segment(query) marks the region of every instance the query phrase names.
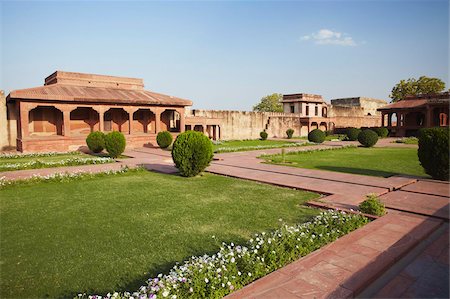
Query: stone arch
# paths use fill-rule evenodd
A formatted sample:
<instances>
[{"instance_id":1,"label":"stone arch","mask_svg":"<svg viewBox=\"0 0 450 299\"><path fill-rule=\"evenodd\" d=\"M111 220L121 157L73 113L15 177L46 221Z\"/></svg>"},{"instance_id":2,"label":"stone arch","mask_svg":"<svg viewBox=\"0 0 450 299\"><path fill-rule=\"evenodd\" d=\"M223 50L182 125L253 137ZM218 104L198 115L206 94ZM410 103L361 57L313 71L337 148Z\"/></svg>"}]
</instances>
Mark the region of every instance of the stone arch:
<instances>
[{"instance_id":1,"label":"stone arch","mask_svg":"<svg viewBox=\"0 0 450 299\"><path fill-rule=\"evenodd\" d=\"M70 112L70 135L86 135L91 132L95 131L97 124L99 124L99 113L90 107L78 107Z\"/></svg>"},{"instance_id":2,"label":"stone arch","mask_svg":"<svg viewBox=\"0 0 450 299\"><path fill-rule=\"evenodd\" d=\"M181 120L181 116L179 112L177 110L173 109L166 109L165 111L161 113L161 131L180 132L181 130L180 124Z\"/></svg>"},{"instance_id":3,"label":"stone arch","mask_svg":"<svg viewBox=\"0 0 450 299\"><path fill-rule=\"evenodd\" d=\"M397 126L398 118L398 114L395 112L394 112L390 114L390 122L391 126Z\"/></svg>"},{"instance_id":4,"label":"stone arch","mask_svg":"<svg viewBox=\"0 0 450 299\"><path fill-rule=\"evenodd\" d=\"M316 122L312 122L310 126L311 130L318 129L319 127L318 123Z\"/></svg>"},{"instance_id":5,"label":"stone arch","mask_svg":"<svg viewBox=\"0 0 450 299\"><path fill-rule=\"evenodd\" d=\"M325 122L321 122L319 125L319 129L323 131L327 131L327 123Z\"/></svg>"},{"instance_id":6,"label":"stone arch","mask_svg":"<svg viewBox=\"0 0 450 299\"><path fill-rule=\"evenodd\" d=\"M58 109L53 106L37 106L29 111L28 117L29 119L28 127L30 136L44 136L63 135L63 115L62 111Z\"/></svg>"},{"instance_id":7,"label":"stone arch","mask_svg":"<svg viewBox=\"0 0 450 299\"><path fill-rule=\"evenodd\" d=\"M447 126L449 125L448 114L443 112L442 111L439 115L439 126Z\"/></svg>"},{"instance_id":8,"label":"stone arch","mask_svg":"<svg viewBox=\"0 0 450 299\"><path fill-rule=\"evenodd\" d=\"M133 117L132 120L134 125L132 126L133 130L133 132L138 133L156 133L156 118L154 113L149 109L139 109L133 113Z\"/></svg>"},{"instance_id":9,"label":"stone arch","mask_svg":"<svg viewBox=\"0 0 450 299\"><path fill-rule=\"evenodd\" d=\"M128 133L129 131L129 114L122 108L111 108L105 112L104 115L104 131L108 132L109 131L118 131L124 133Z\"/></svg>"},{"instance_id":10,"label":"stone arch","mask_svg":"<svg viewBox=\"0 0 450 299\"><path fill-rule=\"evenodd\" d=\"M327 112L328 108L325 106L323 107L322 108L322 117L327 117Z\"/></svg>"},{"instance_id":11,"label":"stone arch","mask_svg":"<svg viewBox=\"0 0 450 299\"><path fill-rule=\"evenodd\" d=\"M195 125L193 129L194 131L203 132L204 132L204 126L202 125Z\"/></svg>"}]
</instances>

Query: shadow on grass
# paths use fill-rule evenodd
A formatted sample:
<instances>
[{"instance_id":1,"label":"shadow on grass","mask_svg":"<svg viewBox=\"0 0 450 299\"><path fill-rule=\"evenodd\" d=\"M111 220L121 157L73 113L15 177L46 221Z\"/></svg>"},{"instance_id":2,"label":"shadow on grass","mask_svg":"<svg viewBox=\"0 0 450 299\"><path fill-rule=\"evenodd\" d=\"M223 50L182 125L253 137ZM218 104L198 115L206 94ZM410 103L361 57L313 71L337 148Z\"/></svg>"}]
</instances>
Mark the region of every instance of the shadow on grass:
<instances>
[{"instance_id":1,"label":"shadow on grass","mask_svg":"<svg viewBox=\"0 0 450 299\"><path fill-rule=\"evenodd\" d=\"M397 173L378 170L359 168L345 167L318 165L314 167L317 169L330 171L348 173L362 175L364 175L382 177L389 177L395 175L401 175L401 173Z\"/></svg>"}]
</instances>

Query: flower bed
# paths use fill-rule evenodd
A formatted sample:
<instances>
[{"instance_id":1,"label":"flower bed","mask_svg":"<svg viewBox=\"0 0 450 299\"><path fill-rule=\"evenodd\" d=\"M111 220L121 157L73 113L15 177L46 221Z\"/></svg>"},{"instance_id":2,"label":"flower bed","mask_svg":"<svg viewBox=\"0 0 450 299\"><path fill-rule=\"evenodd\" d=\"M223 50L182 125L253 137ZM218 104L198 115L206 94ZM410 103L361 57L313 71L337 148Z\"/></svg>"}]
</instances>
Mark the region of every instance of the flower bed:
<instances>
[{"instance_id":1,"label":"flower bed","mask_svg":"<svg viewBox=\"0 0 450 299\"><path fill-rule=\"evenodd\" d=\"M38 157L49 157L63 155L81 155L81 152L76 151L72 151L70 152L53 152L33 153L24 153L26 154L20 153L0 153L0 159L6 158L11 159L29 158Z\"/></svg>"},{"instance_id":2,"label":"flower bed","mask_svg":"<svg viewBox=\"0 0 450 299\"><path fill-rule=\"evenodd\" d=\"M40 175L33 175L32 177L25 179L9 180L4 177L0 177L0 189L11 186L31 184L42 182L66 182L74 180L90 178L108 175L115 175L127 172L134 171L143 171L143 168L135 168L131 169L126 166L118 170L110 170L96 173L84 172L72 172L56 173L44 176Z\"/></svg>"},{"instance_id":3,"label":"flower bed","mask_svg":"<svg viewBox=\"0 0 450 299\"><path fill-rule=\"evenodd\" d=\"M67 166L87 165L96 164L100 164L111 163L115 160L107 157L92 157L82 158L76 157L74 158L69 158L56 161L52 161L34 160L26 162L8 163L0 164L0 171L8 171L17 170L32 169L47 168Z\"/></svg>"},{"instance_id":4,"label":"flower bed","mask_svg":"<svg viewBox=\"0 0 450 299\"><path fill-rule=\"evenodd\" d=\"M241 288L255 280L264 276L313 251L366 224L369 220L361 215L329 210L315 217L312 221L294 226L284 225L279 229L269 233L264 232L256 235L243 246L222 243L220 251L215 254L193 257L181 264L176 264L167 275L160 274L156 277L148 279L145 286L140 287L137 292L109 293L104 297L112 298L221 298L235 290ZM101 296L94 295L78 294L79 298L101 298Z\"/></svg>"}]
</instances>

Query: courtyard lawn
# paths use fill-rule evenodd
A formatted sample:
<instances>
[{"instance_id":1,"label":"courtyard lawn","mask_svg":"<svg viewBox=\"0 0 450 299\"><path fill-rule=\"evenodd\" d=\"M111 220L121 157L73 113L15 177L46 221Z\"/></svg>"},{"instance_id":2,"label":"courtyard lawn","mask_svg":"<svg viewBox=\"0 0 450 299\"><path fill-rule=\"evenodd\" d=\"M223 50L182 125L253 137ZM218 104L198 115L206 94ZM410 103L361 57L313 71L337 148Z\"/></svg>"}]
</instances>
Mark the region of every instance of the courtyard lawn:
<instances>
[{"instance_id":1,"label":"courtyard lawn","mask_svg":"<svg viewBox=\"0 0 450 299\"><path fill-rule=\"evenodd\" d=\"M48 168L55 167L79 165L112 163L115 160L110 159L105 155L94 156L78 152L70 152L68 153L52 153L47 155L45 154L31 154L8 156L4 156L0 155L0 171L9 171L27 169Z\"/></svg>"},{"instance_id":2,"label":"courtyard lawn","mask_svg":"<svg viewBox=\"0 0 450 299\"><path fill-rule=\"evenodd\" d=\"M175 264L193 255L200 255L217 251L222 241L241 243L256 232L267 231L280 226L280 219L289 224L305 222L319 211L301 205L307 200L318 198L317 194L267 185L209 174L193 178L187 178L138 170L115 176L105 176L66 182L46 182L6 187L0 190L1 275L0 298L72 297L79 292L105 294L112 290L135 290L149 278L166 271Z\"/></svg>"},{"instance_id":3,"label":"courtyard lawn","mask_svg":"<svg viewBox=\"0 0 450 299\"><path fill-rule=\"evenodd\" d=\"M302 168L316 169L374 176L385 177L401 174L427 177L419 162L417 154L417 149L413 148L368 148L358 147L356 148L350 148L331 150L289 153L285 155L285 163L283 163L281 155L263 156L263 158L269 163L285 165Z\"/></svg>"},{"instance_id":4,"label":"courtyard lawn","mask_svg":"<svg viewBox=\"0 0 450 299\"><path fill-rule=\"evenodd\" d=\"M215 153L231 152L248 151L253 150L274 148L291 147L302 146L306 144L293 141L269 140L262 140L256 139L254 140L239 140L221 141L217 144L214 144L213 149Z\"/></svg>"}]
</instances>

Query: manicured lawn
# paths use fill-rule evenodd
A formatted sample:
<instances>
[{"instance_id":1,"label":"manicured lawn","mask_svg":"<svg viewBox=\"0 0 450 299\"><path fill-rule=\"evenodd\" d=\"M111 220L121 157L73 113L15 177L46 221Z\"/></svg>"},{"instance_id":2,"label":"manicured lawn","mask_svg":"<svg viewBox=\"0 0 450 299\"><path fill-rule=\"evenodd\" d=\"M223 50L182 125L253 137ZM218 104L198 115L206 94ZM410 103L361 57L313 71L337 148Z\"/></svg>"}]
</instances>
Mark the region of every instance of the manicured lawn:
<instances>
[{"instance_id":1,"label":"manicured lawn","mask_svg":"<svg viewBox=\"0 0 450 299\"><path fill-rule=\"evenodd\" d=\"M1 275L0 297L32 298L39 297L71 297L79 292L103 294L113 290L136 290L145 280L169 269L177 262L193 255L200 255L217 251L222 241L240 243L249 238L253 233L270 230L279 227L281 219L289 224L303 222L319 212L301 205L307 200L317 198L317 194L283 188L209 174L191 179L143 171L60 183L50 182L6 187L0 191ZM211 236L216 235L216 242Z\"/></svg>"},{"instance_id":2,"label":"manicured lawn","mask_svg":"<svg viewBox=\"0 0 450 299\"><path fill-rule=\"evenodd\" d=\"M64 166L81 165L104 163L108 163L115 162L112 160L109 161L106 154L102 154L95 156L90 155L79 152L71 152L69 153L54 154L47 156L35 156L27 155L11 157L0 156L0 171L9 171L25 169L47 168Z\"/></svg>"},{"instance_id":3,"label":"manicured lawn","mask_svg":"<svg viewBox=\"0 0 450 299\"><path fill-rule=\"evenodd\" d=\"M214 144L213 148L215 153L226 152L230 152L245 151L262 149L275 148L290 147L301 146L305 144L295 142L294 140L290 141L270 140L262 140L256 139L254 140L239 140L221 141L220 144Z\"/></svg>"},{"instance_id":4,"label":"manicured lawn","mask_svg":"<svg viewBox=\"0 0 450 299\"><path fill-rule=\"evenodd\" d=\"M411 148L365 148L360 147L356 148L351 148L303 153L299 152L286 154L285 159L286 163L282 163L281 155L267 156L263 157L268 163L280 164L302 168L317 169L375 176L386 177L398 174L402 174L420 176L427 176L420 164L417 155L417 149Z\"/></svg>"}]
</instances>

